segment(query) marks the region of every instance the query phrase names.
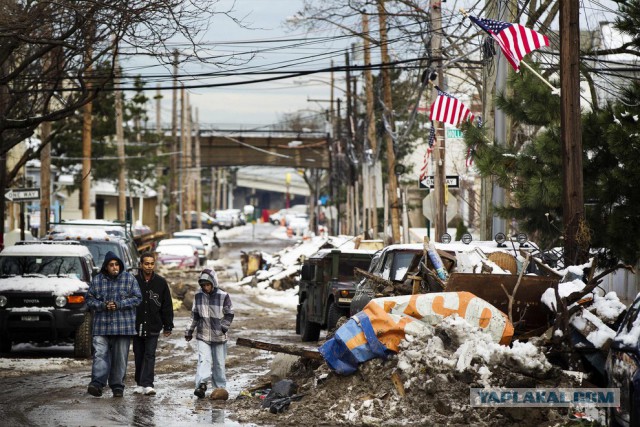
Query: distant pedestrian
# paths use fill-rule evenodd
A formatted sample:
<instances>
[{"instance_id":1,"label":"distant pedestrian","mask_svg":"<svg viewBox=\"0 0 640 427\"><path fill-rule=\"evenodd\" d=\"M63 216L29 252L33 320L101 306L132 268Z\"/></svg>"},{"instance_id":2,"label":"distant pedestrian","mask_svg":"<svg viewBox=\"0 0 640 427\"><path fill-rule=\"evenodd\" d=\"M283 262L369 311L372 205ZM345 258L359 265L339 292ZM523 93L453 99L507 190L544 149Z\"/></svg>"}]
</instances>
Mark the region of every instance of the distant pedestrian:
<instances>
[{"instance_id":1,"label":"distant pedestrian","mask_svg":"<svg viewBox=\"0 0 640 427\"><path fill-rule=\"evenodd\" d=\"M92 368L91 381L88 387L88 393L97 397L102 395L104 387L108 384L112 391L114 397L122 397L124 392L124 380L126 373L128 355L131 337L135 335L136 306L140 304L142 298L139 286L134 276L124 269L124 262L109 250L106 255L100 272L93 278L87 294L86 302L93 314L93 342L94 354Z\"/></svg>"},{"instance_id":2,"label":"distant pedestrian","mask_svg":"<svg viewBox=\"0 0 640 427\"><path fill-rule=\"evenodd\" d=\"M204 398L207 387L207 383L210 379L214 389L211 398L225 400L229 397L226 388L225 362L227 350L227 332L233 320L234 312L229 294L219 288L217 276L213 269L204 269L200 274L198 282L201 289L196 292L194 299L191 316L191 321L185 333L186 342L192 340L194 329L198 328L196 336L198 352L198 361L195 379L195 387L194 394L199 398Z\"/></svg>"},{"instance_id":3,"label":"distant pedestrian","mask_svg":"<svg viewBox=\"0 0 640 427\"><path fill-rule=\"evenodd\" d=\"M154 272L155 264L155 256L149 252L143 252L140 257L140 271L135 277L140 287L142 295L142 303L137 307L136 324L137 335L133 337L133 347L135 362L135 380L137 385L133 392L147 395L155 395L154 382L154 377L156 350L160 333L167 337L171 335L173 327L173 308L171 295L169 287L165 279Z\"/></svg>"}]
</instances>

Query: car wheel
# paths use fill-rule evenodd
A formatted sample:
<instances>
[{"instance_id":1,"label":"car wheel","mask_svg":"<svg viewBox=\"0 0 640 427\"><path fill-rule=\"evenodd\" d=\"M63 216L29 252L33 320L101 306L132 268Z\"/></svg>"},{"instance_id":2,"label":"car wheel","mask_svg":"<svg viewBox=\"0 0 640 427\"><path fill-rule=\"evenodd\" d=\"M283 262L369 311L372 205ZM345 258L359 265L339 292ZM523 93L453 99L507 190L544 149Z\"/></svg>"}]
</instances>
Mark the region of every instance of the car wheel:
<instances>
[{"instance_id":1,"label":"car wheel","mask_svg":"<svg viewBox=\"0 0 640 427\"><path fill-rule=\"evenodd\" d=\"M11 351L12 343L8 336L4 335L0 336L0 353L8 353Z\"/></svg>"},{"instance_id":2,"label":"car wheel","mask_svg":"<svg viewBox=\"0 0 640 427\"><path fill-rule=\"evenodd\" d=\"M350 315L353 315L363 310L364 308L373 297L374 295L373 291L369 288L366 283L360 286L356 291L354 296L350 304Z\"/></svg>"},{"instance_id":3,"label":"car wheel","mask_svg":"<svg viewBox=\"0 0 640 427\"><path fill-rule=\"evenodd\" d=\"M302 341L308 342L309 341L317 341L319 337L320 333L320 324L313 322L309 322L306 305L306 301L301 307L300 320L300 330Z\"/></svg>"},{"instance_id":4,"label":"car wheel","mask_svg":"<svg viewBox=\"0 0 640 427\"><path fill-rule=\"evenodd\" d=\"M274 220L273 223L274 225L278 226L280 225L280 221L278 220Z\"/></svg>"},{"instance_id":5,"label":"car wheel","mask_svg":"<svg viewBox=\"0 0 640 427\"><path fill-rule=\"evenodd\" d=\"M91 358L92 354L92 316L90 312L87 312L83 321L76 331L74 342L74 356L77 358Z\"/></svg>"},{"instance_id":6,"label":"car wheel","mask_svg":"<svg viewBox=\"0 0 640 427\"><path fill-rule=\"evenodd\" d=\"M332 302L329 306L328 310L327 321L327 331L331 331L335 329L338 322L341 317L348 316L342 309L337 306L335 302Z\"/></svg>"}]
</instances>

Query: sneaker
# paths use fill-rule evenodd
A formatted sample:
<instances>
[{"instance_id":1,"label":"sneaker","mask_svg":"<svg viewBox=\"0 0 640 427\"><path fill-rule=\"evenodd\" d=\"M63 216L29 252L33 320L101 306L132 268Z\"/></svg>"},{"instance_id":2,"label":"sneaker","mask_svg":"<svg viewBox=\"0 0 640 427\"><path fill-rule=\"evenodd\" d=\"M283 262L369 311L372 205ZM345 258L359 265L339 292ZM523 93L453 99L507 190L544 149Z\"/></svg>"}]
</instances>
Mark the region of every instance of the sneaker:
<instances>
[{"instance_id":1,"label":"sneaker","mask_svg":"<svg viewBox=\"0 0 640 427\"><path fill-rule=\"evenodd\" d=\"M145 389L144 387L140 386L136 386L134 389L133 393L136 394L143 394Z\"/></svg>"},{"instance_id":2,"label":"sneaker","mask_svg":"<svg viewBox=\"0 0 640 427\"><path fill-rule=\"evenodd\" d=\"M88 393L92 395L93 396L98 397L102 396L102 390L100 387L93 384L90 384L87 389Z\"/></svg>"},{"instance_id":3,"label":"sneaker","mask_svg":"<svg viewBox=\"0 0 640 427\"><path fill-rule=\"evenodd\" d=\"M123 389L114 389L113 392L113 397L115 398L119 397L123 397Z\"/></svg>"},{"instance_id":4,"label":"sneaker","mask_svg":"<svg viewBox=\"0 0 640 427\"><path fill-rule=\"evenodd\" d=\"M143 391L144 395L151 396L157 395L156 394L156 392L154 388L152 387L144 387Z\"/></svg>"},{"instance_id":5,"label":"sneaker","mask_svg":"<svg viewBox=\"0 0 640 427\"><path fill-rule=\"evenodd\" d=\"M199 398L203 398L205 397L205 393L207 389L207 387L206 383L201 383L194 391L194 395L195 395Z\"/></svg>"}]
</instances>

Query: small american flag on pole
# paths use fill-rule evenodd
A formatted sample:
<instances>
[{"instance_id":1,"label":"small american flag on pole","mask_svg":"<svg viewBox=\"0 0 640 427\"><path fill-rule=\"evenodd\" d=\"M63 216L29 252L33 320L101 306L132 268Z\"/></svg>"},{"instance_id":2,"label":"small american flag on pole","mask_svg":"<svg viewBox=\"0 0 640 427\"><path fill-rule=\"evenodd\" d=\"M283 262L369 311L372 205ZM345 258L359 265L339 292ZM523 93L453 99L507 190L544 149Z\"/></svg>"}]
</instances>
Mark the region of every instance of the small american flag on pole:
<instances>
[{"instance_id":1,"label":"small american flag on pole","mask_svg":"<svg viewBox=\"0 0 640 427\"><path fill-rule=\"evenodd\" d=\"M430 113L430 119L446 123L457 127L461 121L468 120L473 120L473 115L467 107L461 102L452 96L444 92L438 87L436 85L437 97L435 101L431 106Z\"/></svg>"},{"instance_id":2,"label":"small american flag on pole","mask_svg":"<svg viewBox=\"0 0 640 427\"><path fill-rule=\"evenodd\" d=\"M469 15L470 20L479 26L496 40L507 60L512 66L517 73L519 70L520 62L526 54L549 44L548 37L518 24L513 24L495 20L479 18Z\"/></svg>"}]
</instances>

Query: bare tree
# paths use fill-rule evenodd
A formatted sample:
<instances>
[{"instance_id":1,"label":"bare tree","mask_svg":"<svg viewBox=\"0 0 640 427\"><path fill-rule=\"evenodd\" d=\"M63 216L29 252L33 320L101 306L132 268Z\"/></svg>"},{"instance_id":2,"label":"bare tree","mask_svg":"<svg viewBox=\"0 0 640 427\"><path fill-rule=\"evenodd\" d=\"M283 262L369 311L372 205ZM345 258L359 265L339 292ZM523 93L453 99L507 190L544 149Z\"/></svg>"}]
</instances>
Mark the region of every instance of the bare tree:
<instances>
[{"instance_id":1,"label":"bare tree","mask_svg":"<svg viewBox=\"0 0 640 427\"><path fill-rule=\"evenodd\" d=\"M0 0L3 12L0 16L0 116L0 156L17 144L32 135L40 123L58 120L73 114L83 105L92 100L114 75L114 54L135 55L149 55L166 64L171 64L171 49L167 48L167 42L176 39L188 45L185 60L207 60L198 55L205 50L198 49L199 37L207 30L213 17L221 14L237 22L231 14L232 10L215 10L219 0L129 0L125 1L89 0L80 2L72 0L48 1L24 0ZM91 71L97 63L106 62L111 67L99 74Z\"/></svg>"}]
</instances>

